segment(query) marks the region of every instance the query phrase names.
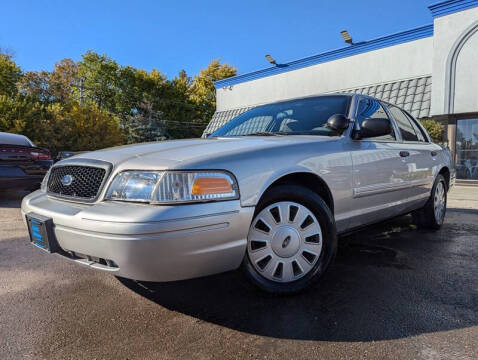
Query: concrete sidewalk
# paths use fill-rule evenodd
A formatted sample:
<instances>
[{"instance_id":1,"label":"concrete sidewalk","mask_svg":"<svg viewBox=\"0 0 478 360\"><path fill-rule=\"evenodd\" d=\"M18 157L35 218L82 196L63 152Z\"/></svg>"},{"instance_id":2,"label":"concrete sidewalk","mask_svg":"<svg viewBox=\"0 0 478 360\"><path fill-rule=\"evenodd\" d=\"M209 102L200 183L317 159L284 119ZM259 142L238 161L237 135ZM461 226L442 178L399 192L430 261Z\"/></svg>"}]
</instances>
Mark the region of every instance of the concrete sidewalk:
<instances>
[{"instance_id":1,"label":"concrete sidewalk","mask_svg":"<svg viewBox=\"0 0 478 360\"><path fill-rule=\"evenodd\" d=\"M465 186L455 185L451 190L448 195L448 199L447 206L448 209L473 209L478 210L478 186Z\"/></svg>"}]
</instances>

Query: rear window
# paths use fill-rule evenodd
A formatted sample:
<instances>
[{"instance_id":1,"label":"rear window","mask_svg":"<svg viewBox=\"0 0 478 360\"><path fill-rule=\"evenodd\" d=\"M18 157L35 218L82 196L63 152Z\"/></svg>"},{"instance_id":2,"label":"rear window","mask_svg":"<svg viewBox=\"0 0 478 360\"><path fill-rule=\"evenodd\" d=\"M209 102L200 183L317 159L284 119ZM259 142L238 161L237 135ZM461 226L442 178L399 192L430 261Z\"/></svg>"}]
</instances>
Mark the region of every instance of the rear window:
<instances>
[{"instance_id":1,"label":"rear window","mask_svg":"<svg viewBox=\"0 0 478 360\"><path fill-rule=\"evenodd\" d=\"M33 146L32 142L26 137L22 135L13 134L5 133L0 133L0 145L12 145L29 146L29 147Z\"/></svg>"},{"instance_id":2,"label":"rear window","mask_svg":"<svg viewBox=\"0 0 478 360\"><path fill-rule=\"evenodd\" d=\"M393 106L389 106L389 109L397 124L400 130L401 136L404 141L424 141L423 137L416 125L414 126L413 122L406 115L402 110L397 107Z\"/></svg>"},{"instance_id":3,"label":"rear window","mask_svg":"<svg viewBox=\"0 0 478 360\"><path fill-rule=\"evenodd\" d=\"M428 141L427 135L424 133L423 129L420 128L417 123L417 120L411 117L410 115L403 111L404 113L410 121L414 129L417 134L419 141L425 142L429 142Z\"/></svg>"}]
</instances>

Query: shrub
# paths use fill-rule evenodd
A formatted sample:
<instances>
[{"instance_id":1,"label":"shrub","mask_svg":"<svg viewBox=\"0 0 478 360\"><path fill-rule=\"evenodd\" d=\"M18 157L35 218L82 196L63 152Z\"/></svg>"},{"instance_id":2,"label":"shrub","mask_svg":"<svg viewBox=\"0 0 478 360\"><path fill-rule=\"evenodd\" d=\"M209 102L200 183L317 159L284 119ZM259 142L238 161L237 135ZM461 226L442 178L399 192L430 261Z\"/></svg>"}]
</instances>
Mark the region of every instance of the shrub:
<instances>
[{"instance_id":1,"label":"shrub","mask_svg":"<svg viewBox=\"0 0 478 360\"><path fill-rule=\"evenodd\" d=\"M426 130L432 139L434 143L442 143L443 141L444 125L441 123L437 121L429 119L425 119L420 121L422 125Z\"/></svg>"}]
</instances>

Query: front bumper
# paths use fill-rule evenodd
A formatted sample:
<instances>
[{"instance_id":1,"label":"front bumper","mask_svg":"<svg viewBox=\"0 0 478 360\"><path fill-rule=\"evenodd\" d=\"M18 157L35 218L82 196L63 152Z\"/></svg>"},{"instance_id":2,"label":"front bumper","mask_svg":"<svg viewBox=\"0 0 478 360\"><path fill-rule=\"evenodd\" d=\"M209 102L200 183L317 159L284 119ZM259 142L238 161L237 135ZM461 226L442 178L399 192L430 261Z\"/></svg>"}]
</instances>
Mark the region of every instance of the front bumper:
<instances>
[{"instance_id":1,"label":"front bumper","mask_svg":"<svg viewBox=\"0 0 478 360\"><path fill-rule=\"evenodd\" d=\"M25 220L25 214L33 213L52 218L54 225L53 232L61 248L76 261L94 268L112 272L116 275L136 280L151 281L170 281L186 279L214 274L238 268L244 256L247 242L247 235L254 211L254 207L240 207L240 200L171 206L162 206L115 202L100 202L90 205L62 201L51 198L41 191L37 191L23 198L21 210ZM108 265L94 259L108 259ZM80 259L75 254L83 254Z\"/></svg>"}]
</instances>

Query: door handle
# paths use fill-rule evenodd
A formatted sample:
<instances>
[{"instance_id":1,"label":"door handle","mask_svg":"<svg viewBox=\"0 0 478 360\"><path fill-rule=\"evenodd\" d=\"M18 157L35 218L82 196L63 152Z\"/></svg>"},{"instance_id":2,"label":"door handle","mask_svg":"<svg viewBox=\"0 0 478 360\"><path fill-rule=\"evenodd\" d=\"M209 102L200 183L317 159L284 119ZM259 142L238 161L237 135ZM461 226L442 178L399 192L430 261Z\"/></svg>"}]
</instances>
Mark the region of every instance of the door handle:
<instances>
[{"instance_id":1,"label":"door handle","mask_svg":"<svg viewBox=\"0 0 478 360\"><path fill-rule=\"evenodd\" d=\"M400 153L399 153L401 157L407 157L411 154L407 151L400 151Z\"/></svg>"},{"instance_id":2,"label":"door handle","mask_svg":"<svg viewBox=\"0 0 478 360\"><path fill-rule=\"evenodd\" d=\"M431 156L433 157L437 156L437 152L435 151L431 151Z\"/></svg>"}]
</instances>

